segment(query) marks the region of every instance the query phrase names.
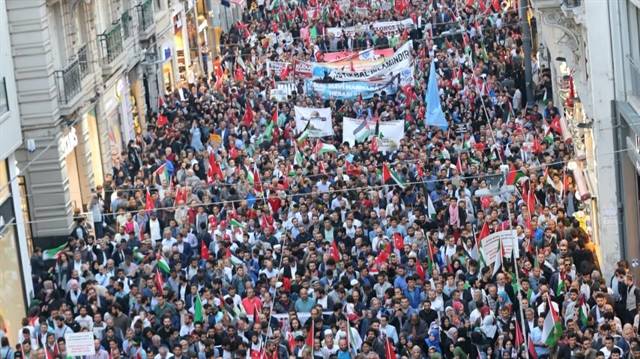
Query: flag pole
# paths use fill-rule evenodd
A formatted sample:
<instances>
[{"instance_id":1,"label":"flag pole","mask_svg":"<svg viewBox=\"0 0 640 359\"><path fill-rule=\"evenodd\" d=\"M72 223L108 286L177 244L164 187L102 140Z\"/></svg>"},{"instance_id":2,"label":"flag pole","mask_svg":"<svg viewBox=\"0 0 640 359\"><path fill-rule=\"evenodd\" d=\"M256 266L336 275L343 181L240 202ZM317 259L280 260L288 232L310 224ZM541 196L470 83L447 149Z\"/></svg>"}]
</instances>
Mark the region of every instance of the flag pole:
<instances>
[{"instance_id":1,"label":"flag pole","mask_svg":"<svg viewBox=\"0 0 640 359\"><path fill-rule=\"evenodd\" d=\"M520 325L523 332L525 329L525 325L526 323L524 318L524 314L522 306L522 294L520 289L518 287L516 296L518 301L518 305L520 318ZM516 281L519 285L520 282L518 265L515 256L512 256L515 275L516 277ZM510 231L513 231L513 227L511 217L511 212L510 207L508 202L507 205L507 210L509 223L509 227ZM528 335L524 340L525 351L524 358L529 359L528 346L528 342L530 339ZM518 245L517 242L513 244ZM512 252L514 249L512 246Z\"/></svg>"}]
</instances>

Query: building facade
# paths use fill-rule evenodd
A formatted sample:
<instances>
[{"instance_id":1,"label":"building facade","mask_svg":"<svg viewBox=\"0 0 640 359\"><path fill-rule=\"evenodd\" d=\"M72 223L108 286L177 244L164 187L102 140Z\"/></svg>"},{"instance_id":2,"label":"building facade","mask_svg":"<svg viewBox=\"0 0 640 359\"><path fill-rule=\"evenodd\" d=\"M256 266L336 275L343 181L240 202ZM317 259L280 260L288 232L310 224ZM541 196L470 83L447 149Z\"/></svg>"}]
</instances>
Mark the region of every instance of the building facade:
<instances>
[{"instance_id":1,"label":"building facade","mask_svg":"<svg viewBox=\"0 0 640 359\"><path fill-rule=\"evenodd\" d=\"M614 100L613 105L614 125L616 132L616 155L619 192L619 204L622 208L621 212L623 223L621 230L625 239L622 249L625 258L631 262L636 275L640 275L639 261L640 255L640 47L640 1L634 0L619 0L608 3L611 30L610 34L613 57L613 65L610 77L614 87Z\"/></svg>"},{"instance_id":2,"label":"building facade","mask_svg":"<svg viewBox=\"0 0 640 359\"><path fill-rule=\"evenodd\" d=\"M202 74L211 71L212 55L223 24L215 16L224 16L227 27L239 19L241 2L234 3L206 0L5 0L10 33L11 52L14 57L19 111L21 111L23 136L27 145L17 152L16 157L20 165L31 163L25 172L25 187L28 199L28 220L32 238L58 239L70 233L74 214L85 213L95 190L119 163L128 143L146 129L146 122L158 109L160 95L186 85ZM46 240L35 242L45 246L53 244Z\"/></svg>"},{"instance_id":3,"label":"building facade","mask_svg":"<svg viewBox=\"0 0 640 359\"><path fill-rule=\"evenodd\" d=\"M591 196L584 205L589 208L588 226L597 246L600 262L607 280L612 276L617 260L625 259L632 263L632 270L639 276L640 240L639 220L640 186L640 118L638 114L640 107L640 73L639 30L640 0L604 1L565 0L532 0L541 42L545 48L547 61L551 68L553 80L562 90L553 95L557 104L565 105L566 124L578 151L576 162L580 167Z\"/></svg>"},{"instance_id":4,"label":"building facade","mask_svg":"<svg viewBox=\"0 0 640 359\"><path fill-rule=\"evenodd\" d=\"M33 291L28 249L30 244L27 240L25 221L23 217L23 209L27 200L22 195L24 191L24 178L17 167L15 152L22 143L19 108L11 49L9 46L0 46L0 255L3 259L0 263L0 329L7 330L7 333L15 333L21 326L21 320L24 316ZM0 0L0 44L8 44L10 37L5 0Z\"/></svg>"},{"instance_id":5,"label":"building facade","mask_svg":"<svg viewBox=\"0 0 640 359\"><path fill-rule=\"evenodd\" d=\"M147 114L156 107L158 94L165 89L163 74L154 62L149 62L149 53L173 53L170 0L5 0L9 22L11 50L15 64L16 92L21 115L23 135L26 145L15 154L19 164L31 164L24 172L31 235L35 238L67 236L70 232L74 213L84 213L95 189L119 162L126 145L143 131Z\"/></svg>"}]
</instances>

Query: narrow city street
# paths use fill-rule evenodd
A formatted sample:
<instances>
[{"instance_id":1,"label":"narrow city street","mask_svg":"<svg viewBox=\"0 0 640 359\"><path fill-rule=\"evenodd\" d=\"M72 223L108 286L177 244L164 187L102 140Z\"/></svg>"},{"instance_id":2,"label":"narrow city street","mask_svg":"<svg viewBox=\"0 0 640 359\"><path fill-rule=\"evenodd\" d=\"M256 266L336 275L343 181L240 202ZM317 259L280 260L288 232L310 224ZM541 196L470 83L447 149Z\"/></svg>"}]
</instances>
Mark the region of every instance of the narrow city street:
<instances>
[{"instance_id":1,"label":"narrow city street","mask_svg":"<svg viewBox=\"0 0 640 359\"><path fill-rule=\"evenodd\" d=\"M635 135L638 74L637 27L621 17L640 13L631 0L610 3L596 0L373 0L0 0L0 132L6 144L0 146L0 275L0 359L170 359L197 358L288 359L640 358L637 276L639 269L640 135ZM634 26L633 35L620 35Z\"/></svg>"}]
</instances>

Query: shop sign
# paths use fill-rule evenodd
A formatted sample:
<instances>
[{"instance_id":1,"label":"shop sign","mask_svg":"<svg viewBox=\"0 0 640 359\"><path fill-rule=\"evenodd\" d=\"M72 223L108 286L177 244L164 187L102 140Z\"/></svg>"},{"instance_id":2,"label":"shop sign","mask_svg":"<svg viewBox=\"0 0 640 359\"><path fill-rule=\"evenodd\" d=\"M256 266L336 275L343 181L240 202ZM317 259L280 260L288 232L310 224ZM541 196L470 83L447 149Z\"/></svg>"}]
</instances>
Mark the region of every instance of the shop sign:
<instances>
[{"instance_id":1,"label":"shop sign","mask_svg":"<svg viewBox=\"0 0 640 359\"><path fill-rule=\"evenodd\" d=\"M71 127L69 133L65 135L61 138L59 143L60 151L65 158L71 153L78 144L78 140L75 127Z\"/></svg>"}]
</instances>

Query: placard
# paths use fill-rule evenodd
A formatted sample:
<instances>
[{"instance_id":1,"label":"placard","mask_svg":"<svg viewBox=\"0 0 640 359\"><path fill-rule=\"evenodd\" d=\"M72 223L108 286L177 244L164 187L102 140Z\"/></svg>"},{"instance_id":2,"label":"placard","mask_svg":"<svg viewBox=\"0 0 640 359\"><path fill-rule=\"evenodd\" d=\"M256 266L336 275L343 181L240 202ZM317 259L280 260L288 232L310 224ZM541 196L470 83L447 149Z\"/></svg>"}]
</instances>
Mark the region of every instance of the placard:
<instances>
[{"instance_id":1,"label":"placard","mask_svg":"<svg viewBox=\"0 0 640 359\"><path fill-rule=\"evenodd\" d=\"M79 332L77 333L71 333L65 334L66 347L68 356L80 356L95 355L94 336L93 332Z\"/></svg>"}]
</instances>

